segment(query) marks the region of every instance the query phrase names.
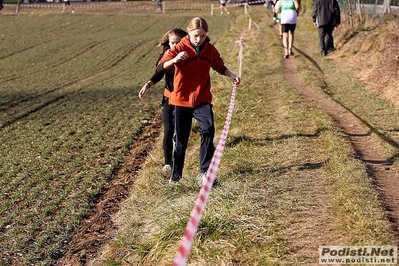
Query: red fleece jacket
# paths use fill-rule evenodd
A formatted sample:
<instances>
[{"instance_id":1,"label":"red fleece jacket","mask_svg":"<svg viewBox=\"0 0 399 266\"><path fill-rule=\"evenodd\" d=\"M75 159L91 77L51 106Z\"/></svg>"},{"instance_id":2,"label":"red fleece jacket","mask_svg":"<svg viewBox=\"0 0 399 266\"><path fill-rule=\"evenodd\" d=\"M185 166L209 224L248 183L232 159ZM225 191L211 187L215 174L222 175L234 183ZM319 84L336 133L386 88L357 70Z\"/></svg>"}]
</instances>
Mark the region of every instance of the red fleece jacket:
<instances>
[{"instance_id":1,"label":"red fleece jacket","mask_svg":"<svg viewBox=\"0 0 399 266\"><path fill-rule=\"evenodd\" d=\"M211 103L212 101L210 74L210 69L212 69L223 75L226 69L223 61L219 53L215 47L206 40L201 46L200 53L198 56L196 50L190 42L189 36L186 36L172 49L166 52L159 62L161 64L174 58L179 52L186 51L188 54L188 58L175 64L174 85L174 89L170 96L169 103L176 106L195 108L204 103Z\"/></svg>"}]
</instances>

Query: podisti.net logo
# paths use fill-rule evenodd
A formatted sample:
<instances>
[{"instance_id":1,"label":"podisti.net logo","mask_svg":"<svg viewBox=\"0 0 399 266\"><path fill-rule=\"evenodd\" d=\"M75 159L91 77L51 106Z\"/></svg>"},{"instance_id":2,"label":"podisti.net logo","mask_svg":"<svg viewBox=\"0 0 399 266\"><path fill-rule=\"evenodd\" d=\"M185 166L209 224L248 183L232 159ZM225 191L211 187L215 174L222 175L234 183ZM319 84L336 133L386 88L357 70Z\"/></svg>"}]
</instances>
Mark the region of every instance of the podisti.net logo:
<instances>
[{"instance_id":1,"label":"podisti.net logo","mask_svg":"<svg viewBox=\"0 0 399 266\"><path fill-rule=\"evenodd\" d=\"M397 265L397 246L319 246L319 264L379 264L390 265L390 264Z\"/></svg>"}]
</instances>

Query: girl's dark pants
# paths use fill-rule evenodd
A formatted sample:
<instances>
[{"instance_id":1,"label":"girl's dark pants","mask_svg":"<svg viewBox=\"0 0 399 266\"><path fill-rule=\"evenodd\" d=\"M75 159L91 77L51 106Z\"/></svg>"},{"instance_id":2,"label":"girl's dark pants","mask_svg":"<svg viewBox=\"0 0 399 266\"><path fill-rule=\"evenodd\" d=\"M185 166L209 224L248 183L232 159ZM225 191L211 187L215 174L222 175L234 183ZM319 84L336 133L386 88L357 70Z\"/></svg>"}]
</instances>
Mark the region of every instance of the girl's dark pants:
<instances>
[{"instance_id":1,"label":"girl's dark pants","mask_svg":"<svg viewBox=\"0 0 399 266\"><path fill-rule=\"evenodd\" d=\"M175 105L175 121L176 143L174 154L174 160L171 177L171 181L177 181L181 179L183 170L186 151L191 130L193 117L197 120L199 127L201 138L199 157L200 163L200 172L204 173L208 170L215 148L213 143L215 131L214 124L214 117L211 103L205 103L195 108L179 107Z\"/></svg>"},{"instance_id":2,"label":"girl's dark pants","mask_svg":"<svg viewBox=\"0 0 399 266\"><path fill-rule=\"evenodd\" d=\"M167 97L163 97L162 106L162 118L164 130L163 142L164 160L165 165L172 165L173 147L173 136L174 132L173 115L174 106L169 105L169 100Z\"/></svg>"}]
</instances>

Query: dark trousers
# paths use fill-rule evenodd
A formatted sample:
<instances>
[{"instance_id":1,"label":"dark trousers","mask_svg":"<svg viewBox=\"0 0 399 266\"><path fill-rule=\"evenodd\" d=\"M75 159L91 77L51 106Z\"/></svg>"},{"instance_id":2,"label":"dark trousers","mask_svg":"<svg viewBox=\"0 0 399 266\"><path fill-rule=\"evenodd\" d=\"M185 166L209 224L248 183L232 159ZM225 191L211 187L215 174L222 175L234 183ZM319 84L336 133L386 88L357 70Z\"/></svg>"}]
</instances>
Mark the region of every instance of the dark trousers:
<instances>
[{"instance_id":1,"label":"dark trousers","mask_svg":"<svg viewBox=\"0 0 399 266\"><path fill-rule=\"evenodd\" d=\"M318 28L319 32L319 34L320 48L322 53L327 53L327 51L333 48L334 48L333 40L333 36L332 34L334 27L331 25L326 25Z\"/></svg>"},{"instance_id":2,"label":"dark trousers","mask_svg":"<svg viewBox=\"0 0 399 266\"><path fill-rule=\"evenodd\" d=\"M267 10L271 10L272 8L272 3L273 5L272 1L267 0L267 7L266 5L267 9Z\"/></svg>"},{"instance_id":3,"label":"dark trousers","mask_svg":"<svg viewBox=\"0 0 399 266\"><path fill-rule=\"evenodd\" d=\"M169 99L165 97L164 96L162 103L162 118L164 130L163 142L164 160L165 165L172 165L173 147L173 137L174 131L173 114L174 106L169 105Z\"/></svg>"},{"instance_id":4,"label":"dark trousers","mask_svg":"<svg viewBox=\"0 0 399 266\"><path fill-rule=\"evenodd\" d=\"M182 176L186 151L191 130L192 124L192 118L194 117L198 123L201 137L199 157L200 163L200 172L203 173L208 170L215 148L213 142L215 133L214 122L214 117L211 104L205 103L194 109L192 108L181 107L175 106L175 121L176 143L174 154L174 159L171 177L171 180L178 181Z\"/></svg>"}]
</instances>

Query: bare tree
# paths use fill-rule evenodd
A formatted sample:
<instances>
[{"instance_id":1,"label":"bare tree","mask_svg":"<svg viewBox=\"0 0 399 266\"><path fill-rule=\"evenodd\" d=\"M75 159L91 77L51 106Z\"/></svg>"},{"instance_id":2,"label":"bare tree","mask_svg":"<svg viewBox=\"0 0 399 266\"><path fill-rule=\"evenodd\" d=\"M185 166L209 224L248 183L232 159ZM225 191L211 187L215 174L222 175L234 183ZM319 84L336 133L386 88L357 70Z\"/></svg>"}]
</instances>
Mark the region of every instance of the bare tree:
<instances>
[{"instance_id":1,"label":"bare tree","mask_svg":"<svg viewBox=\"0 0 399 266\"><path fill-rule=\"evenodd\" d=\"M358 0L356 2L356 11L360 18L361 19L362 19L362 15L361 2L362 1Z\"/></svg>"},{"instance_id":2,"label":"bare tree","mask_svg":"<svg viewBox=\"0 0 399 266\"><path fill-rule=\"evenodd\" d=\"M17 3L16 13L19 13L20 5L20 0L18 0Z\"/></svg>"},{"instance_id":3,"label":"bare tree","mask_svg":"<svg viewBox=\"0 0 399 266\"><path fill-rule=\"evenodd\" d=\"M391 0L384 0L383 5L382 13L384 14L387 13L391 13Z\"/></svg>"}]
</instances>

